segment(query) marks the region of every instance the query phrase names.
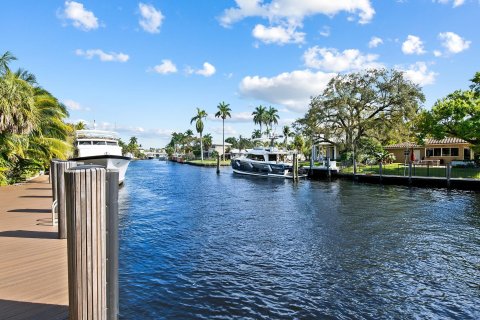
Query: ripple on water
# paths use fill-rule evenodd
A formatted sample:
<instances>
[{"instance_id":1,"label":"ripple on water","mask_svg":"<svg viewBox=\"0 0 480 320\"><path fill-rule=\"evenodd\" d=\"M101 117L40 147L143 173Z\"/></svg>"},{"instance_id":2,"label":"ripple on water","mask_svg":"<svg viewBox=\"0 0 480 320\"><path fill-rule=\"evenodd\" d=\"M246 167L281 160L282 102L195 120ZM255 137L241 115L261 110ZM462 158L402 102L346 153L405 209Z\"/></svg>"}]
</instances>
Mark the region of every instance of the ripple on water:
<instances>
[{"instance_id":1,"label":"ripple on water","mask_svg":"<svg viewBox=\"0 0 480 320\"><path fill-rule=\"evenodd\" d=\"M245 178L232 175L231 170L224 168L218 177L214 170L151 160L132 162L120 195L120 311L122 319L223 319L227 318L264 319L320 318L324 319L431 318L475 319L480 317L480 261L478 250L480 243L480 196L474 193L371 185L357 185L347 181L325 182L306 181L296 184L284 180Z\"/></svg>"}]
</instances>

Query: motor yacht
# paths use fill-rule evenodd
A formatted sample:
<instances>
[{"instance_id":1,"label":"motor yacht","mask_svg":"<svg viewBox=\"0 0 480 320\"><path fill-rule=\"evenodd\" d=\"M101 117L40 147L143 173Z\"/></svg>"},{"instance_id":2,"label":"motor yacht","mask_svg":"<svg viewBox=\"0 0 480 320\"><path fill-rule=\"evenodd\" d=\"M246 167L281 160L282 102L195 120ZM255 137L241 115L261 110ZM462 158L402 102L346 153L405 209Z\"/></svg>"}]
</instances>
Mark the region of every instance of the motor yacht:
<instances>
[{"instance_id":1,"label":"motor yacht","mask_svg":"<svg viewBox=\"0 0 480 320\"><path fill-rule=\"evenodd\" d=\"M119 172L119 184L123 184L128 166L132 158L131 157L122 155L122 150L118 143L119 139L117 133L109 131L98 130L77 130L74 144L75 146L75 156L70 160L82 162L85 164L91 164L104 166L107 169L117 169Z\"/></svg>"}]
</instances>

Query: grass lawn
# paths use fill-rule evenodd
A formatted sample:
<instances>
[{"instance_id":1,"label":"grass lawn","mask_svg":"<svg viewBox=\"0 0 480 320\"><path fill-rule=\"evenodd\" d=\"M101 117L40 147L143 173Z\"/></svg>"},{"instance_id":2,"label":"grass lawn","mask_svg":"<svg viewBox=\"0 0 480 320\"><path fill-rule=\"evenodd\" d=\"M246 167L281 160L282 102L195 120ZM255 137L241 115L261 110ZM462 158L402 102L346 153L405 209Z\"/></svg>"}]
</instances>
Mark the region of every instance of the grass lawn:
<instances>
[{"instance_id":1,"label":"grass lawn","mask_svg":"<svg viewBox=\"0 0 480 320\"><path fill-rule=\"evenodd\" d=\"M430 167L416 165L412 167L412 176L446 177L446 168L442 166L438 167L430 166ZM480 179L480 168L473 168L453 167L451 170L451 178L471 178ZM408 166L404 166L404 164L395 163L393 164L389 164L383 165L383 175L393 175L408 176ZM357 165L357 173L374 174L379 174L379 165ZM353 167L349 167L341 170L342 173L353 173Z\"/></svg>"},{"instance_id":2,"label":"grass lawn","mask_svg":"<svg viewBox=\"0 0 480 320\"><path fill-rule=\"evenodd\" d=\"M187 163L200 166L216 166L217 164L217 160L215 159L204 159L203 161L201 160L194 160L186 161L186 163ZM230 160L225 160L227 161L220 161L220 166L229 166L230 164Z\"/></svg>"}]
</instances>

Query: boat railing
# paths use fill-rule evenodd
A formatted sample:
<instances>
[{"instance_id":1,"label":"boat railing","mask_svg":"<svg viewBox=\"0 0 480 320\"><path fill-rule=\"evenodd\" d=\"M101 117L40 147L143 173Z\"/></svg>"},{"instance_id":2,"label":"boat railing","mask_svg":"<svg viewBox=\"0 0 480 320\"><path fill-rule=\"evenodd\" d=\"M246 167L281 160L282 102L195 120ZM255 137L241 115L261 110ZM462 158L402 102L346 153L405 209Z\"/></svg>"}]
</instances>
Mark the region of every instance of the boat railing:
<instances>
[{"instance_id":1,"label":"boat railing","mask_svg":"<svg viewBox=\"0 0 480 320\"><path fill-rule=\"evenodd\" d=\"M79 139L88 139L92 138L101 139L111 139L118 140L119 138L117 133L112 131L94 130L77 130L76 133L76 138Z\"/></svg>"}]
</instances>

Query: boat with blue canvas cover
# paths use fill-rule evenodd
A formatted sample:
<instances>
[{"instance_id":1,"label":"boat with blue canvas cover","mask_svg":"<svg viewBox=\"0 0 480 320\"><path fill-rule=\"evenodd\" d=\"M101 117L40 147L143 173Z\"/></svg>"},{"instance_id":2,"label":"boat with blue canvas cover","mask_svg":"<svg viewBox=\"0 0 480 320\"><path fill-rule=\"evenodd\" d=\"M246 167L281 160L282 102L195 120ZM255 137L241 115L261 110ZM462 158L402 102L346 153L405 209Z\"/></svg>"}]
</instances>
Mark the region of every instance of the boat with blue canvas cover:
<instances>
[{"instance_id":1,"label":"boat with blue canvas cover","mask_svg":"<svg viewBox=\"0 0 480 320\"><path fill-rule=\"evenodd\" d=\"M246 175L293 179L294 178L293 169L293 152L291 152L273 147L255 147L255 148L247 150L239 156L231 160L231 166L234 173ZM307 172L302 168L300 168L298 178L307 177Z\"/></svg>"}]
</instances>

